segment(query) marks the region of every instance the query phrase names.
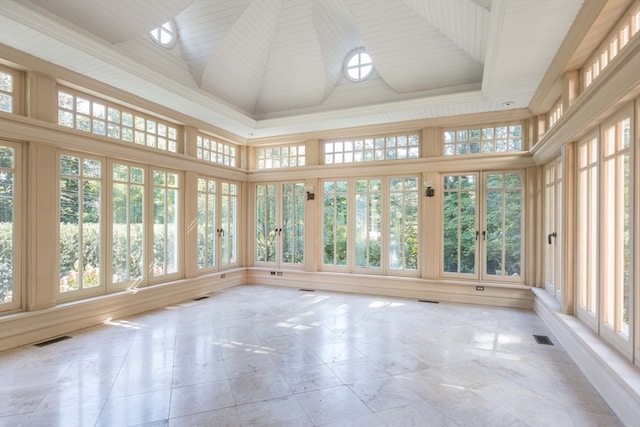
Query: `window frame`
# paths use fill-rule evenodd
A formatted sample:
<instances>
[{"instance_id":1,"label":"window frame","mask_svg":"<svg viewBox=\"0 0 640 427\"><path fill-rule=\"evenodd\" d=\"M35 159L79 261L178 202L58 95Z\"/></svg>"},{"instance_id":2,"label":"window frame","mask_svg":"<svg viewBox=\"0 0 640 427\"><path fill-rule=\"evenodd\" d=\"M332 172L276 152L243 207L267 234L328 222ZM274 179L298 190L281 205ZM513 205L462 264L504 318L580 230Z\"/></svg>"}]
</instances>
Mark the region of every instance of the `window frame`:
<instances>
[{"instance_id":1,"label":"window frame","mask_svg":"<svg viewBox=\"0 0 640 427\"><path fill-rule=\"evenodd\" d=\"M25 248L23 243L26 236L23 219L25 210L23 203L24 198L23 179L25 173L23 161L22 144L15 142L5 140L0 138L0 145L12 148L14 152L13 183L13 210L12 214L13 222L13 238L12 249L13 247L12 300L9 302L0 302L0 314L3 315L21 309L24 305L23 296L25 284L23 278L23 272L24 260L23 256Z\"/></svg>"},{"instance_id":2,"label":"window frame","mask_svg":"<svg viewBox=\"0 0 640 427\"><path fill-rule=\"evenodd\" d=\"M265 228L265 233L273 242L274 253L273 261L258 259L259 250L258 249L259 239L256 237L256 243L253 248L253 259L254 265L263 267L295 269L304 269L307 261L305 247L307 236L304 227L307 205L304 181L295 181L265 182L256 183L253 188L255 196L254 211L253 215L255 231L261 223L259 219L260 212L259 207L260 200L258 186L274 186L275 190L272 196L262 198L273 203L273 218L267 216L267 219L273 219L274 230ZM288 228L285 224L287 210L289 206L285 205L287 197L283 187L287 185L293 185L293 192L291 198L295 207L295 203L302 203L303 210L301 218L293 217L302 221L302 258L301 262L289 262L285 257L285 244L289 232L293 240L289 241L289 245L295 245L295 237L300 234L294 229ZM299 256L300 252L294 249L291 256Z\"/></svg>"},{"instance_id":3,"label":"window frame","mask_svg":"<svg viewBox=\"0 0 640 427\"><path fill-rule=\"evenodd\" d=\"M363 82L372 77L375 71L375 66L371 57L364 47L360 47L349 52L345 58L343 65L343 74L348 81L355 83ZM357 70L357 77L355 77L350 74L349 70ZM370 62L363 62L362 60L364 54L368 57ZM352 60L357 57L357 65L350 65ZM367 73L362 74L363 68L370 67Z\"/></svg>"},{"instance_id":4,"label":"window frame","mask_svg":"<svg viewBox=\"0 0 640 427\"><path fill-rule=\"evenodd\" d=\"M184 232L183 222L184 214L184 173L169 168L147 165L147 175L150 179L147 183L147 208L144 213L147 217L148 247L145 245L149 260L147 264L149 268L147 272L149 285L160 283L180 278L183 274ZM175 271L163 271L162 274L155 274L153 270L156 262L155 255L155 240L156 236L155 227L155 209L157 205L156 192L158 188L162 188L170 192L172 188L177 193L175 197L175 230L176 236L175 241L174 252ZM177 186L163 185L156 185L155 180L156 176L156 172L162 172L166 177L170 174L176 176ZM161 224L167 230L169 223L165 222Z\"/></svg>"},{"instance_id":5,"label":"window frame","mask_svg":"<svg viewBox=\"0 0 640 427\"><path fill-rule=\"evenodd\" d=\"M239 194L240 184L237 182L201 175L197 178L198 233L197 246L198 260L196 264L198 274L207 274L236 267L239 263L238 248L238 224L239 220L238 215L238 211L240 204L240 196ZM207 208L213 206L213 215L209 218L213 218L211 222L207 221L206 226L211 225L215 231L207 236L206 231L204 235L207 238L205 242L206 246L213 248L213 264L205 264L201 267L200 256L201 245L200 232L201 221L200 200L201 195L207 195ZM223 210L224 200L223 185L235 186L235 209L233 219L233 233L229 232L228 226L224 228L223 221ZM235 257L225 262L224 255L224 239L229 239L232 235L232 245ZM207 182L206 191L202 191L200 185L201 180ZM209 191L208 183L213 183L215 187L215 191ZM213 203L209 203L210 199Z\"/></svg>"},{"instance_id":6,"label":"window frame","mask_svg":"<svg viewBox=\"0 0 640 427\"><path fill-rule=\"evenodd\" d=\"M153 43L165 49L170 50L174 48L177 43L178 35L176 24L173 18L150 31L148 34ZM170 36L170 40L167 42L162 42L162 34L165 33Z\"/></svg>"},{"instance_id":7,"label":"window frame","mask_svg":"<svg viewBox=\"0 0 640 427\"><path fill-rule=\"evenodd\" d=\"M415 224L418 237L422 228L422 197L423 191L420 174L409 174L405 175L384 175L330 178L320 180L320 195L323 205L326 197L325 188L325 183L332 182L346 182L346 196L346 263L342 265L328 264L324 263L325 229L324 214L319 216L319 236L322 236L318 250L318 259L319 271L344 272L348 273L405 277L420 277L422 266L421 254L422 250L422 244L419 237L415 243L415 269L409 268L403 263L402 268L392 268L391 257L392 233L391 217L392 211L392 193L402 193L404 203L409 193L415 195ZM375 204L379 205L376 217L380 219L375 225L374 233L379 233L379 266L358 265L358 239L356 226L359 222L358 213L358 194L367 194L367 210L371 207L369 200L371 194L378 194ZM402 191L393 191L391 184L393 180L415 180L415 189L409 190L404 187ZM366 181L367 190L362 192L357 191L358 181ZM379 181L379 190L371 191L370 186L372 180ZM406 249L406 237L403 233L402 247ZM406 250L402 250L401 258L406 259ZM367 235L372 227L367 227ZM365 245L368 250L370 245ZM372 216L367 214L368 219Z\"/></svg>"},{"instance_id":8,"label":"window frame","mask_svg":"<svg viewBox=\"0 0 640 427\"><path fill-rule=\"evenodd\" d=\"M307 166L306 159L306 144L302 143L295 143L293 144L288 144L268 146L259 146L254 149L253 156L255 163L255 169L260 170L286 169L290 168ZM295 160L295 165L291 165L293 157ZM287 154L282 154L285 150ZM275 162L278 165L274 166Z\"/></svg>"},{"instance_id":9,"label":"window frame","mask_svg":"<svg viewBox=\"0 0 640 427\"><path fill-rule=\"evenodd\" d=\"M218 139L202 133L198 133L196 137L196 157L201 160L225 166L236 168L238 164L238 147L233 144L221 141Z\"/></svg>"},{"instance_id":10,"label":"window frame","mask_svg":"<svg viewBox=\"0 0 640 427\"><path fill-rule=\"evenodd\" d=\"M629 201L629 266L628 331L626 337L618 330L619 301L615 301L619 295L618 283L620 271L620 265L610 267L608 271L604 255L610 256L615 252L615 261L619 262L618 246L621 230L618 222L608 216L617 214L620 201L617 194L611 195L612 191L607 178L607 166L609 161L616 161L614 173L619 172L618 158L625 155L626 150L629 155L629 196L635 195L634 174L635 145L633 141L633 131L635 127L635 120L632 105L621 109L602 124L600 128L600 172L599 189L601 197L600 204L599 240L600 256L599 284L598 333L627 357L631 357L633 340L636 326L634 320L637 316L633 293L633 288L638 285L634 278L637 274L632 261L635 255L634 246L631 237L635 234L633 197ZM618 135L619 127L626 118L630 120L630 139L628 148L616 146L619 144ZM614 147L612 152L607 152L607 133L611 127L615 128ZM607 309L613 305L614 324L607 323ZM610 221L614 221L614 242L607 239L611 234L607 228L612 226ZM615 276L614 284L610 284L607 279ZM615 300L610 302L607 298Z\"/></svg>"},{"instance_id":11,"label":"window frame","mask_svg":"<svg viewBox=\"0 0 640 427\"><path fill-rule=\"evenodd\" d=\"M543 269L544 288L557 300L561 300L564 290L563 271L564 263L562 262L564 229L562 221L565 203L563 203L564 184L563 169L563 160L560 155L544 166L543 171L544 198L543 203L544 216L543 214L544 243L543 256L544 260Z\"/></svg>"},{"instance_id":12,"label":"window frame","mask_svg":"<svg viewBox=\"0 0 640 427\"><path fill-rule=\"evenodd\" d=\"M420 159L422 154L422 149L421 132L412 132L374 135L363 137L339 139L332 139L322 141L323 164L328 165L355 164L401 160ZM406 152L404 156L399 156L403 149ZM340 161L335 160L340 157ZM399 141L403 139L404 143Z\"/></svg>"},{"instance_id":13,"label":"window frame","mask_svg":"<svg viewBox=\"0 0 640 427\"><path fill-rule=\"evenodd\" d=\"M23 114L24 92L24 74L20 71L6 66L0 63L0 72L11 76L12 80L12 91L8 92L0 90L0 94L5 94L11 98L12 107L11 111L4 111L0 110L0 113L9 114Z\"/></svg>"},{"instance_id":14,"label":"window frame","mask_svg":"<svg viewBox=\"0 0 640 427\"><path fill-rule=\"evenodd\" d=\"M62 292L60 284L56 287L56 301L63 302L89 298L95 296L102 295L108 292L108 284L106 278L106 273L111 269L106 267L111 258L107 259L107 247L108 243L107 222L111 219L107 215L107 201L106 196L108 183L110 182L108 178L107 159L101 156L95 156L69 150L60 150L57 154L56 158L57 162L56 174L57 180L60 184L63 176L60 165L62 156L77 157L81 162L84 160L100 161L101 175L98 181L100 182L100 197L101 203L100 210L100 223L98 229L100 237L100 262L98 279L100 284L94 287L84 288ZM58 224L55 235L57 243L56 255L58 271L58 278L62 276L60 261L60 246L61 242L60 227ZM60 212L61 210L60 204L61 194L60 185L58 185L58 206ZM79 237L83 234L83 230L79 230ZM83 179L80 174L79 179Z\"/></svg>"},{"instance_id":15,"label":"window frame","mask_svg":"<svg viewBox=\"0 0 640 427\"><path fill-rule=\"evenodd\" d=\"M526 152L528 147L524 132L524 124L520 121L511 122L491 123L458 127L452 127L442 128L440 134L441 141L440 148L440 155L444 157L471 157L479 155L507 155L520 154ZM507 127L506 136L502 137L497 136L497 129ZM500 140L506 145L505 151L497 151L496 148ZM509 147L515 141L520 141L520 148L511 150ZM512 134L511 129L519 127L519 135ZM472 137L471 132L478 131L478 138ZM485 137L485 132L491 130L491 137ZM490 151L483 148L490 143L492 148ZM477 151L473 150L472 144L478 144Z\"/></svg>"},{"instance_id":16,"label":"window frame","mask_svg":"<svg viewBox=\"0 0 640 427\"><path fill-rule=\"evenodd\" d=\"M149 228L147 212L149 208L149 176L147 165L131 161L126 161L118 159L108 159L108 169L109 173L108 182L109 187L108 204L111 213L108 218L108 227L107 236L110 245L107 251L108 261L108 276L107 291L108 293L141 287L146 287L149 283L149 269L144 267L150 265L150 257L148 252L149 242L149 237L148 232ZM113 256L115 246L114 237L114 202L113 197L115 181L113 169L115 164L119 164L127 167L129 176L131 173L130 168L136 168L141 169L144 173L144 180L141 186L143 190L141 199L143 203L141 217L143 222L140 227L142 231L142 244L141 267L141 277L121 282L113 282L114 275ZM126 183L129 192L131 183L130 178ZM127 227L127 238L130 232ZM123 184L126 181L116 181ZM127 221L128 228L131 222Z\"/></svg>"},{"instance_id":17,"label":"window frame","mask_svg":"<svg viewBox=\"0 0 640 427\"><path fill-rule=\"evenodd\" d=\"M575 310L577 317L590 327L597 332L599 327L600 281L600 264L599 260L600 234L599 230L600 218L600 136L598 130L577 143L576 168L576 252L576 287ZM584 305L580 302L584 300Z\"/></svg>"},{"instance_id":18,"label":"window frame","mask_svg":"<svg viewBox=\"0 0 640 427\"><path fill-rule=\"evenodd\" d=\"M583 90L590 86L597 78L620 53L637 35L640 31L640 1L636 1L620 19L618 20L604 40L594 51L581 68L581 81L583 86Z\"/></svg>"},{"instance_id":19,"label":"window frame","mask_svg":"<svg viewBox=\"0 0 640 427\"><path fill-rule=\"evenodd\" d=\"M439 178L442 183L446 176L475 176L475 194L471 197L476 200L473 206L475 234L474 253L474 273L450 272L445 271L444 265L446 253L444 249L445 241L445 227L440 234L440 249L439 274L441 278L474 281L483 281L497 283L507 283L524 285L526 276L526 256L525 249L526 231L524 225L526 221L526 208L527 204L526 195L526 170L518 169L502 169L498 170L488 170L482 171L441 173ZM520 190L521 195L520 210L520 272L518 276L500 275L490 274L487 270L487 225L488 195L491 191L488 186L487 177L493 174L519 174L521 183ZM443 203L439 206L442 224L446 224L445 211L445 203L443 199ZM504 252L504 245L500 248ZM443 183L443 188L447 187ZM459 245L458 250L461 250Z\"/></svg>"},{"instance_id":20,"label":"window frame","mask_svg":"<svg viewBox=\"0 0 640 427\"><path fill-rule=\"evenodd\" d=\"M56 124L65 128L99 137L103 137L129 145L162 152L179 154L184 150L182 134L182 127L163 118L144 113L87 93L64 86L58 84L57 89L56 107L57 115ZM61 95L71 96L73 107L61 105ZM88 105L86 112L78 112L78 98ZM78 119L85 121L88 128L79 127ZM71 122L67 124L61 123L63 114ZM125 123L125 115L130 118L130 125ZM103 127L103 133L94 129ZM117 132L117 136L112 136L111 132ZM96 106L102 107L96 113ZM167 148L161 147L165 143Z\"/></svg>"}]
</instances>

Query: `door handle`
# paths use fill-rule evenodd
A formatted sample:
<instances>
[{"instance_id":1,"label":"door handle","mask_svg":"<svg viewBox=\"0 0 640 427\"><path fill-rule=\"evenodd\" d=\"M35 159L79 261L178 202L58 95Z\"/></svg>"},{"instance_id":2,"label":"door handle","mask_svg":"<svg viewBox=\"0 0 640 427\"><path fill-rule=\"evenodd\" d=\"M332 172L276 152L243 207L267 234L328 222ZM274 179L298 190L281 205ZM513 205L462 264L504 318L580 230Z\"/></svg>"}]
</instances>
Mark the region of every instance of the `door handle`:
<instances>
[{"instance_id":1,"label":"door handle","mask_svg":"<svg viewBox=\"0 0 640 427\"><path fill-rule=\"evenodd\" d=\"M557 232L553 231L555 232L548 234L548 244L551 245L552 243L551 238L552 240L552 236L553 238L557 238Z\"/></svg>"}]
</instances>

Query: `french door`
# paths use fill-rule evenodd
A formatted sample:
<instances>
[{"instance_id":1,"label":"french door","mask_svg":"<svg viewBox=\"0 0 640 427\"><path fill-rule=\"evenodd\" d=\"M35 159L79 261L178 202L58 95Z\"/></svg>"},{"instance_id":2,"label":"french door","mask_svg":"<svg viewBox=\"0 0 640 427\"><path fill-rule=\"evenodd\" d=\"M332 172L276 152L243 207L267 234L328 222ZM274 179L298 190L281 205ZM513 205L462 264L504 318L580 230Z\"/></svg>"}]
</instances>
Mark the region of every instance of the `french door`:
<instances>
[{"instance_id":1,"label":"french door","mask_svg":"<svg viewBox=\"0 0 640 427\"><path fill-rule=\"evenodd\" d=\"M256 231L255 260L257 265L271 265L276 268L285 267L302 267L304 263L304 246L305 242L304 227L305 203L306 194L303 182L294 182L292 183L272 183L256 185L256 203L255 216Z\"/></svg>"},{"instance_id":2,"label":"french door","mask_svg":"<svg viewBox=\"0 0 640 427\"><path fill-rule=\"evenodd\" d=\"M226 268L237 264L237 227L238 205L238 184L230 182L220 181L215 178L198 178L198 269L203 270Z\"/></svg>"},{"instance_id":3,"label":"french door","mask_svg":"<svg viewBox=\"0 0 640 427\"><path fill-rule=\"evenodd\" d=\"M443 188L442 221L443 219L441 273L445 277L496 281L523 282L523 190L524 174L519 171L500 171L442 175Z\"/></svg>"},{"instance_id":4,"label":"french door","mask_svg":"<svg viewBox=\"0 0 640 427\"><path fill-rule=\"evenodd\" d=\"M543 226L545 239L543 252L544 258L544 286L547 291L557 299L561 299L563 287L563 265L562 261L563 241L562 219L564 215L562 161L561 157L552 161L544 167L544 207Z\"/></svg>"}]
</instances>

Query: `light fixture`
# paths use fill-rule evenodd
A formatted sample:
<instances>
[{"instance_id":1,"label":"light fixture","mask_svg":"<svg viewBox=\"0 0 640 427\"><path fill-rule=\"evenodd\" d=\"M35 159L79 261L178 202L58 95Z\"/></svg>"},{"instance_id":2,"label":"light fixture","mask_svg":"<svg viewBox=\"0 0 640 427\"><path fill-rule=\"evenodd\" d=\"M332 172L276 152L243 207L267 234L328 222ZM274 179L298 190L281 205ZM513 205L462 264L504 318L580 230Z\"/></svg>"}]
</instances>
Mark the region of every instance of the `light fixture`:
<instances>
[{"instance_id":1,"label":"light fixture","mask_svg":"<svg viewBox=\"0 0 640 427\"><path fill-rule=\"evenodd\" d=\"M316 199L315 198L314 190L313 186L305 186L304 189L306 193L306 199L307 201Z\"/></svg>"},{"instance_id":2,"label":"light fixture","mask_svg":"<svg viewBox=\"0 0 640 427\"><path fill-rule=\"evenodd\" d=\"M426 181L425 183L424 181L425 188L426 186L425 195L427 197L434 197L435 193L435 191L432 185L432 182L430 181Z\"/></svg>"}]
</instances>

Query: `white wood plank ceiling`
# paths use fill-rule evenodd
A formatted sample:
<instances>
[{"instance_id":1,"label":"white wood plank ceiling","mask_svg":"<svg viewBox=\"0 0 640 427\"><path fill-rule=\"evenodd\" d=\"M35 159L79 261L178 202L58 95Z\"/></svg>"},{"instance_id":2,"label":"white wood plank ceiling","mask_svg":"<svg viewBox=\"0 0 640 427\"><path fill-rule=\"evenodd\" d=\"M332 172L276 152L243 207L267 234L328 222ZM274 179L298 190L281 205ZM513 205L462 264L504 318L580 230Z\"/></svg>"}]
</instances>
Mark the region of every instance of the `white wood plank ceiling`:
<instances>
[{"instance_id":1,"label":"white wood plank ceiling","mask_svg":"<svg viewBox=\"0 0 640 427\"><path fill-rule=\"evenodd\" d=\"M526 107L585 0L133 0L0 0L0 42L38 57L170 107L245 138L271 136L335 128ZM347 53L363 46L372 57L376 71L368 81L352 84L341 74ZM147 33L173 18L178 32L178 44L169 52L153 44Z\"/></svg>"}]
</instances>

